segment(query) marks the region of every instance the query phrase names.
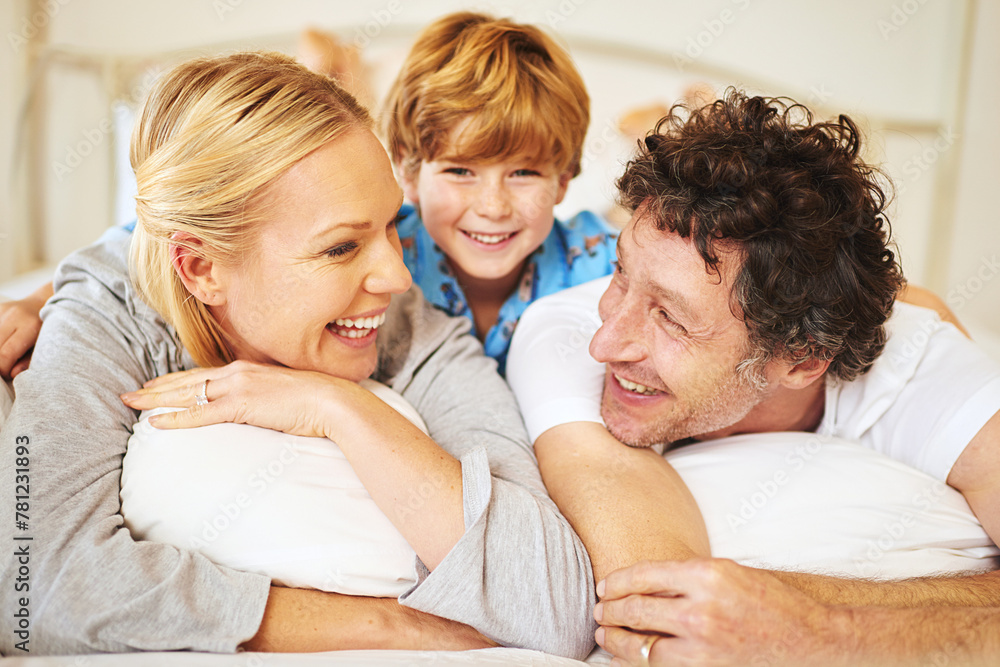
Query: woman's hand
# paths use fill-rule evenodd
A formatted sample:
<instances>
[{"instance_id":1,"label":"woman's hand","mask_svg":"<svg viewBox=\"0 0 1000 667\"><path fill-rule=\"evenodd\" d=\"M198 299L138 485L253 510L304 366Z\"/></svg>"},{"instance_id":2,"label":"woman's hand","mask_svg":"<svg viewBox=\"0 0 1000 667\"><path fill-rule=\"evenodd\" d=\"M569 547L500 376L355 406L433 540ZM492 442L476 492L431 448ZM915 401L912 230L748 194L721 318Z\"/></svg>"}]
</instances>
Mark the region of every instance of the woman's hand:
<instances>
[{"instance_id":1,"label":"woman's hand","mask_svg":"<svg viewBox=\"0 0 1000 667\"><path fill-rule=\"evenodd\" d=\"M121 395L123 402L133 409L146 410L162 407L188 408L184 410L150 417L150 424L158 428L183 428L227 422L249 424L296 435L328 438L338 445L372 498L432 571L465 533L461 464L394 409L356 383L321 373L239 361L220 368L197 369L165 375L146 383L143 389ZM208 402L199 405L197 397L204 392Z\"/></svg>"},{"instance_id":2,"label":"woman's hand","mask_svg":"<svg viewBox=\"0 0 1000 667\"><path fill-rule=\"evenodd\" d=\"M326 424L330 411L324 409L324 401L329 400L334 392L352 391L365 392L357 384L319 372L305 371L243 361L237 361L223 367L182 371L161 376L146 383L142 389L121 395L123 402L133 409L146 410L163 407L189 408L181 411L152 416L149 421L154 427L168 429L194 427L227 422L248 424L306 437L331 437ZM204 391L208 403L198 404L198 397Z\"/></svg>"}]
</instances>

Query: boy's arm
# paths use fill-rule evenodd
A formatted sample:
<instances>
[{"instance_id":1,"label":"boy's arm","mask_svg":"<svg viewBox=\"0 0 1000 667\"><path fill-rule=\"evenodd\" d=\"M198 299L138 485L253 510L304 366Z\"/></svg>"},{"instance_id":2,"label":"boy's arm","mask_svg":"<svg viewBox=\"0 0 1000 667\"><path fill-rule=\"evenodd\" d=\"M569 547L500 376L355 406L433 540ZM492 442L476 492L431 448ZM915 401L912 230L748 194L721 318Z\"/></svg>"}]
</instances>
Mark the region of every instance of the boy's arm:
<instances>
[{"instance_id":1,"label":"boy's arm","mask_svg":"<svg viewBox=\"0 0 1000 667\"><path fill-rule=\"evenodd\" d=\"M955 314L939 296L927 289L909 284L906 284L897 296L896 300L933 310L938 313L942 321L952 324L967 337L971 337L969 333L961 323Z\"/></svg>"},{"instance_id":2,"label":"boy's arm","mask_svg":"<svg viewBox=\"0 0 1000 667\"><path fill-rule=\"evenodd\" d=\"M53 294L53 285L50 281L23 299L0 303L0 375L5 379L12 379L28 367L31 351L37 339L41 324L39 314L42 307Z\"/></svg>"}]
</instances>

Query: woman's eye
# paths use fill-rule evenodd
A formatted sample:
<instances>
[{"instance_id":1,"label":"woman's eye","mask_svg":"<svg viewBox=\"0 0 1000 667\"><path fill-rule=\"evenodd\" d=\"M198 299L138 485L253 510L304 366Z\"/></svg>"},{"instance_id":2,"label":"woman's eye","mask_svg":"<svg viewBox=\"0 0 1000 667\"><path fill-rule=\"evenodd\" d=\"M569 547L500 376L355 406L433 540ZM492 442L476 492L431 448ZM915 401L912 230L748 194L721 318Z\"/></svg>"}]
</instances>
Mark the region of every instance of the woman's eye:
<instances>
[{"instance_id":1,"label":"woman's eye","mask_svg":"<svg viewBox=\"0 0 1000 667\"><path fill-rule=\"evenodd\" d=\"M357 249L358 245L355 241L351 241L333 247L326 251L325 255L329 258L337 258L342 257L352 252Z\"/></svg>"}]
</instances>

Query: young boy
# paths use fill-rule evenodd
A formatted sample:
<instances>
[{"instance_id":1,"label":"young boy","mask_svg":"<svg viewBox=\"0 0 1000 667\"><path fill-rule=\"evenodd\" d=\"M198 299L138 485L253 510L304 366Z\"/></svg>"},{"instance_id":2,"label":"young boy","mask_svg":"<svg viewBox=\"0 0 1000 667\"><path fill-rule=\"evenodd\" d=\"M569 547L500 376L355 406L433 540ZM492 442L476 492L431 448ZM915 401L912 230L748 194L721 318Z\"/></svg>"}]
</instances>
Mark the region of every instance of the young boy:
<instances>
[{"instance_id":1,"label":"young boy","mask_svg":"<svg viewBox=\"0 0 1000 667\"><path fill-rule=\"evenodd\" d=\"M428 300L449 313L470 317L477 335L503 372L510 338L523 310L538 297L611 273L617 233L593 213L583 212L567 221L554 220L553 207L563 200L569 181L579 173L581 152L589 118L589 99L582 80L566 51L538 28L464 11L438 19L419 35L389 93L382 115L384 135L410 206L403 206L399 228L406 264Z\"/></svg>"},{"instance_id":2,"label":"young boy","mask_svg":"<svg viewBox=\"0 0 1000 667\"><path fill-rule=\"evenodd\" d=\"M469 317L487 354L495 358L503 375L510 338L525 307L540 297L611 273L615 255L616 231L596 215L585 211L564 222L554 219L553 207L562 201L570 180L579 173L582 148L589 120L589 97L569 54L539 28L463 11L436 20L419 35L389 93L382 115L384 135L410 205L404 205L398 227L406 264L427 299L450 314ZM52 290L49 285L13 309L0 307L0 373L6 376L27 366L22 356L34 343L40 323L36 314Z\"/></svg>"}]
</instances>

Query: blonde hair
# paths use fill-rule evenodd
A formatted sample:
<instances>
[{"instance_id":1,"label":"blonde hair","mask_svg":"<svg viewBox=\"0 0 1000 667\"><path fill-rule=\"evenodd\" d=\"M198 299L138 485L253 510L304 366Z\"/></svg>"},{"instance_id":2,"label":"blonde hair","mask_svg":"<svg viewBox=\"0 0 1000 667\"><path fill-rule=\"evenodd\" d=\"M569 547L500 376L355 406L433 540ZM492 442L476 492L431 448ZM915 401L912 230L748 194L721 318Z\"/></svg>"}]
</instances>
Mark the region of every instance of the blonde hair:
<instances>
[{"instance_id":1,"label":"blonde hair","mask_svg":"<svg viewBox=\"0 0 1000 667\"><path fill-rule=\"evenodd\" d=\"M425 29L418 37L388 95L382 115L382 130L394 161L405 177L413 177L422 161L444 157L452 159L499 160L534 152L536 156L575 176L579 173L582 147L589 120L589 98L581 78L568 53L549 36L537 27L462 11L442 18ZM448 146L451 130L465 121L459 146Z\"/></svg>"},{"instance_id":2,"label":"blonde hair","mask_svg":"<svg viewBox=\"0 0 1000 667\"><path fill-rule=\"evenodd\" d=\"M130 255L131 281L141 296L177 331L182 344L200 366L220 366L236 359L223 331L207 305L191 296L174 270L170 246L180 246L197 255L216 261L235 262L248 255L256 238L254 231L266 209L260 203L265 189L296 162L352 128L370 128L372 123L367 111L330 79L312 72L281 53L249 52L189 61L168 72L150 92L132 137L130 159L137 179L137 222Z\"/></svg>"}]
</instances>

